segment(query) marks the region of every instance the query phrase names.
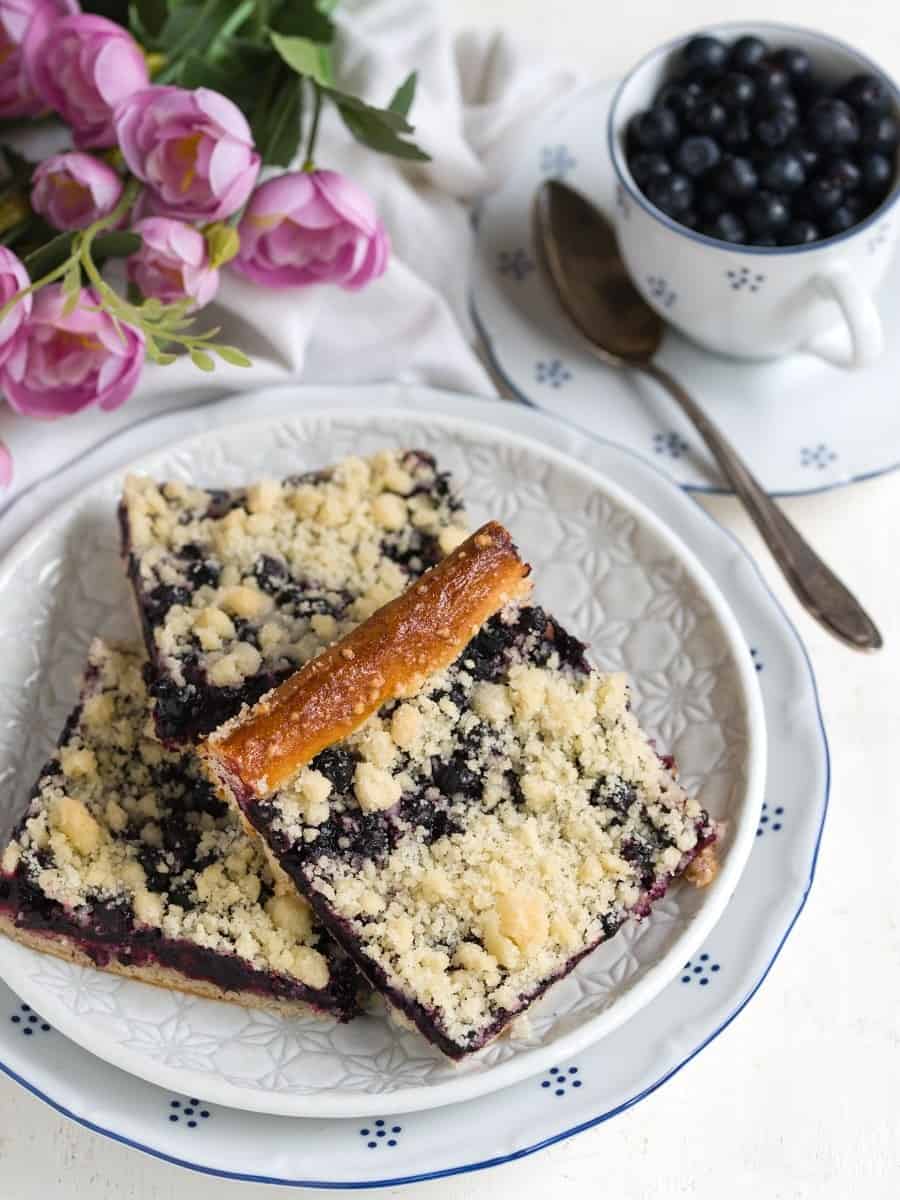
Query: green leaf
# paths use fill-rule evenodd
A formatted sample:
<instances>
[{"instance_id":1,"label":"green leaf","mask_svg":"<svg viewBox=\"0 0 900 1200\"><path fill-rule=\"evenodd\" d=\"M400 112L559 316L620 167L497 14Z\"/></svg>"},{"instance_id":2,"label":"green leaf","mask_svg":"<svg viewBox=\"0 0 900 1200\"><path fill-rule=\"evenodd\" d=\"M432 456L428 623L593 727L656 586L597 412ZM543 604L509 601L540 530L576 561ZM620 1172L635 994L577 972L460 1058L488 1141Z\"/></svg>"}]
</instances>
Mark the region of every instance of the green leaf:
<instances>
[{"instance_id":1,"label":"green leaf","mask_svg":"<svg viewBox=\"0 0 900 1200\"><path fill-rule=\"evenodd\" d=\"M271 29L279 34L306 38L317 43L328 44L333 42L335 35L335 27L329 16L315 0L287 0L273 16L270 22Z\"/></svg>"},{"instance_id":2,"label":"green leaf","mask_svg":"<svg viewBox=\"0 0 900 1200\"><path fill-rule=\"evenodd\" d=\"M24 263L32 280L40 278L61 266L71 254L73 242L76 235L70 231L58 235L34 251L25 258Z\"/></svg>"},{"instance_id":3,"label":"green leaf","mask_svg":"<svg viewBox=\"0 0 900 1200\"><path fill-rule=\"evenodd\" d=\"M344 124L356 140L375 151L405 160L423 162L430 161L430 156L413 143L400 138L397 133L381 120L380 110L361 111L355 108L339 105L339 111Z\"/></svg>"},{"instance_id":4,"label":"green leaf","mask_svg":"<svg viewBox=\"0 0 900 1200\"><path fill-rule=\"evenodd\" d=\"M397 133L413 133L413 127L402 113L373 106L357 97L333 87L327 87L322 90L339 108L360 113L368 117L373 116L377 117L380 123Z\"/></svg>"},{"instance_id":5,"label":"green leaf","mask_svg":"<svg viewBox=\"0 0 900 1200\"><path fill-rule=\"evenodd\" d=\"M395 92L388 106L388 111L396 113L405 118L408 116L414 100L417 83L417 72L413 71Z\"/></svg>"},{"instance_id":6,"label":"green leaf","mask_svg":"<svg viewBox=\"0 0 900 1200\"><path fill-rule=\"evenodd\" d=\"M139 40L145 41L149 38L155 39L160 33L165 23L168 13L169 6L166 0L134 0L129 9L129 14L131 30Z\"/></svg>"},{"instance_id":7,"label":"green leaf","mask_svg":"<svg viewBox=\"0 0 900 1200\"><path fill-rule=\"evenodd\" d=\"M79 264L77 260L73 260L62 279L62 290L64 295L68 298L75 297L76 303L81 289L81 272ZM74 307L67 311L74 311Z\"/></svg>"},{"instance_id":8,"label":"green leaf","mask_svg":"<svg viewBox=\"0 0 900 1200\"><path fill-rule=\"evenodd\" d=\"M262 106L258 121L251 122L255 143L262 159L263 165L288 167L297 156L300 141L303 94L303 80L283 70L278 76L281 81L274 103Z\"/></svg>"},{"instance_id":9,"label":"green leaf","mask_svg":"<svg viewBox=\"0 0 900 1200\"><path fill-rule=\"evenodd\" d=\"M97 259L104 259L128 257L140 250L143 243L140 235L130 231L115 231L99 234L94 240L92 246L93 256Z\"/></svg>"},{"instance_id":10,"label":"green leaf","mask_svg":"<svg viewBox=\"0 0 900 1200\"><path fill-rule=\"evenodd\" d=\"M329 48L307 38L282 36L273 31L270 36L273 46L284 61L297 73L310 78L325 89L334 83Z\"/></svg>"},{"instance_id":11,"label":"green leaf","mask_svg":"<svg viewBox=\"0 0 900 1200\"><path fill-rule=\"evenodd\" d=\"M176 361L178 356L177 355L157 350L153 357L155 362L159 365L165 366L170 365Z\"/></svg>"},{"instance_id":12,"label":"green leaf","mask_svg":"<svg viewBox=\"0 0 900 1200\"><path fill-rule=\"evenodd\" d=\"M210 355L204 351L196 348L191 348L190 355L193 365L204 371L209 372L213 371L215 367L214 361Z\"/></svg>"},{"instance_id":13,"label":"green leaf","mask_svg":"<svg viewBox=\"0 0 900 1200\"><path fill-rule=\"evenodd\" d=\"M231 346L224 345L215 347L215 351L222 360L232 365L242 367L248 367L252 366L251 360L240 350Z\"/></svg>"}]
</instances>

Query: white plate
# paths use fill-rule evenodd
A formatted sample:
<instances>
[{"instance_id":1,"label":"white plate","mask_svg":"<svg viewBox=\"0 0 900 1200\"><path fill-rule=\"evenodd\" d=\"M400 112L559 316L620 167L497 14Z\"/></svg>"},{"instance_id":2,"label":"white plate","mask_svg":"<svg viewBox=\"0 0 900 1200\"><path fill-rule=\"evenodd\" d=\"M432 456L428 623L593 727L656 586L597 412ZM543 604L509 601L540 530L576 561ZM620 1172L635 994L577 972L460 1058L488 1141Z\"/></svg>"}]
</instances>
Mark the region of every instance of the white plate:
<instances>
[{"instance_id":1,"label":"white plate","mask_svg":"<svg viewBox=\"0 0 900 1200\"><path fill-rule=\"evenodd\" d=\"M706 937L733 891L752 844L764 785L765 735L757 682L740 630L707 573L649 510L591 469L538 442L489 426L438 414L422 421L401 410L332 414L323 411L210 432L132 465L147 473L222 487L250 481L261 473L285 475L388 445L427 447L452 471L477 523L491 516L505 521L536 570L537 596L574 632L591 643L598 664L630 673L637 713L660 746L676 754L685 783L727 827L720 875L708 890L674 887L647 922L630 924L529 1011L530 1032L499 1040L463 1065L453 1065L416 1034L369 1015L344 1026L314 1017L290 1019L166 991L61 961L0 938L0 974L56 1027L105 1060L153 1082L224 1104L286 1116L360 1116L425 1108L474 1098L538 1073L610 1032L657 995ZM0 569L0 638L5 644L6 696L0 699L0 776L15 772L18 783L0 802L0 820L21 804L73 701L72 680L91 636L132 634L126 585L117 547L116 504L123 472L115 472L51 515L7 556Z\"/></svg>"},{"instance_id":2,"label":"white plate","mask_svg":"<svg viewBox=\"0 0 900 1200\"><path fill-rule=\"evenodd\" d=\"M360 404L403 406L420 417L448 410L530 435L589 464L659 512L718 580L752 648L768 723L771 788L748 865L722 918L685 970L633 1019L587 1050L554 1063L556 1069L490 1097L430 1112L354 1121L293 1121L188 1103L192 1096L168 1092L117 1070L50 1030L0 984L0 1067L59 1110L97 1132L198 1171L248 1180L304 1186L358 1187L393 1184L475 1170L527 1154L605 1120L642 1099L682 1067L724 1029L754 994L783 946L809 891L827 804L829 765L815 685L802 644L754 567L735 541L660 473L627 451L576 433L525 408L464 399L421 389L386 385L369 389L307 389L301 396L334 412ZM128 459L133 433L98 450L43 490L60 500L80 480ZM218 425L254 413L277 416L297 411L297 391L284 390L221 403L215 412ZM200 408L157 421L152 444L162 445L209 424L209 410Z\"/></svg>"},{"instance_id":3,"label":"white plate","mask_svg":"<svg viewBox=\"0 0 900 1200\"><path fill-rule=\"evenodd\" d=\"M529 216L536 188L547 177L564 178L610 213L619 199L606 146L606 121L615 83L602 83L569 96L547 115L522 144L520 165L484 203L478 220L478 246L472 288L473 310L499 371L519 398L598 435L614 440L661 464L684 487L713 491L723 487L702 440L659 386L634 374L605 369L586 352L537 267ZM900 338L888 336L884 354L873 367L856 372L833 367L806 353L775 362L752 364L716 357L669 329L658 357L709 411L771 494L792 494L820 491L876 475L900 466L900 411L895 382L900 372ZM900 324L900 265L894 263L877 298L886 330ZM667 296L673 306L691 280L653 276L635 281L640 288ZM872 230L873 252L877 252L880 226Z\"/></svg>"}]
</instances>

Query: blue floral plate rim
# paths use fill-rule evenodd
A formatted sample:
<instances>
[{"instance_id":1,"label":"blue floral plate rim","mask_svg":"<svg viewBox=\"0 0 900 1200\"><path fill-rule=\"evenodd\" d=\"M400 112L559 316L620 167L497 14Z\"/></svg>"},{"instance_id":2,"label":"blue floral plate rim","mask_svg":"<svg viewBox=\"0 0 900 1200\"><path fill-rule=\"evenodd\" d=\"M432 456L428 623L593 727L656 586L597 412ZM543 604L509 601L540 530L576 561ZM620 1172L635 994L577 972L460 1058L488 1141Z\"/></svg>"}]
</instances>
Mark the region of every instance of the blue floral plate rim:
<instances>
[{"instance_id":1,"label":"blue floral plate rim","mask_svg":"<svg viewBox=\"0 0 900 1200\"><path fill-rule=\"evenodd\" d=\"M807 709L807 736L812 735L821 753L814 773L819 775L817 792L822 798L810 826L804 874L790 905L790 915L767 953L767 960L750 987L743 991L733 1006L729 1000L729 1011L686 1053L647 1085L587 1118L561 1128L543 1137L500 1154L475 1157L468 1161L434 1170L421 1169L375 1177L367 1173L364 1179L297 1178L294 1174L267 1174L256 1171L227 1169L186 1157L160 1145L159 1139L134 1137L108 1123L97 1122L63 1101L58 1089L40 1085L14 1061L0 1061L2 1071L56 1110L95 1132L169 1162L210 1175L247 1181L302 1187L345 1189L392 1186L471 1172L523 1157L601 1123L638 1103L675 1075L732 1023L766 979L804 908L815 873L820 842L828 805L830 786L830 755L815 678L808 655L796 629L755 565L733 536L696 504L680 511L696 518L698 508L705 519L699 527L721 545L729 544L732 555L736 549L745 566L751 567L754 587L768 598L769 616L775 618L775 630L803 673L798 685L808 692L811 705ZM399 395L405 395L407 403L420 411L429 406L435 411L445 410L450 400L457 416L463 408L469 415L508 427L511 419L518 428L553 438L553 421L524 409L512 409L506 404L472 400L414 388L392 388L385 400L396 405ZM663 473L632 450L607 442L599 448L600 456L615 460L621 456L633 460L639 470L663 492L671 491L673 484ZM328 389L333 403L340 404L342 390L348 407L359 403L359 389ZM103 1065L117 1079L127 1079L130 1086L148 1089L163 1096L162 1090L143 1083ZM383 1138L382 1142L368 1141L370 1147L389 1145L389 1128L371 1133ZM552 1076L539 1082L548 1094L562 1095L563 1089L552 1087ZM455 1114L462 1105L428 1112L432 1121L444 1114ZM168 1106L193 1107L199 1100L168 1100ZM693 971L707 971L699 961L682 979L683 984L693 979ZM199 418L201 428L204 423L199 407L178 417ZM157 425L168 429L174 424L172 416L160 418ZM346 1121L316 1122L315 1127L354 1124ZM764 666L761 656L755 650L754 658L758 671ZM527 1081L507 1091L506 1097L533 1082ZM200 1124L193 1117L181 1122L181 1127ZM373 400L387 389L370 389ZM370 1129L365 1127L353 1133L369 1136ZM277 391L270 389L260 396L274 397ZM262 1118L286 1126L281 1118ZM295 393L295 389L277 389L278 393ZM384 1120L368 1123L385 1127ZM170 1113L169 1122L180 1120ZM708 959L710 955L703 953L698 959ZM714 963L708 969L713 972L718 964ZM291 1127L296 1130L298 1122L291 1122ZM91 1056L79 1050L92 1063ZM28 1045L35 1044L33 1034Z\"/></svg>"}]
</instances>

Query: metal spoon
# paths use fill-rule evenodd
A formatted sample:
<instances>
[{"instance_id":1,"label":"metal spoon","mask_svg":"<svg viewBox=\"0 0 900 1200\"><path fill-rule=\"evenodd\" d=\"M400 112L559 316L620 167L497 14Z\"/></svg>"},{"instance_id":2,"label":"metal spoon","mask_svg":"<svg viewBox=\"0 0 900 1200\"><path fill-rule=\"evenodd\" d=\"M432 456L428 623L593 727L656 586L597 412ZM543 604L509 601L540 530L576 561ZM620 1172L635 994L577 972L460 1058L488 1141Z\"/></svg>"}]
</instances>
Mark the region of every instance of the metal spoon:
<instances>
[{"instance_id":1,"label":"metal spoon","mask_svg":"<svg viewBox=\"0 0 900 1200\"><path fill-rule=\"evenodd\" d=\"M535 201L536 239L548 274L563 308L587 341L593 354L608 366L637 369L655 380L669 392L700 433L727 481L744 504L772 554L801 603L828 630L851 647L864 650L878 650L883 644L880 632L852 594L814 552L802 536L763 489L731 445L679 383L653 361L664 331L664 323L633 286L621 257L613 228L603 215L578 192L553 179L540 186Z\"/></svg>"}]
</instances>

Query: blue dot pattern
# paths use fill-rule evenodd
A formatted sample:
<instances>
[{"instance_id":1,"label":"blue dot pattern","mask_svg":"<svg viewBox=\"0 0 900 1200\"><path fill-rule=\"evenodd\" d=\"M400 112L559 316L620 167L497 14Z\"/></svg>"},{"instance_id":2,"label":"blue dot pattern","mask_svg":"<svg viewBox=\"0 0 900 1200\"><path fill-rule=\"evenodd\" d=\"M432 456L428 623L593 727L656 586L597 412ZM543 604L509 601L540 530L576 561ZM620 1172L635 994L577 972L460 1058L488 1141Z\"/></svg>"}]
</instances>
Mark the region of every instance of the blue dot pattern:
<instances>
[{"instance_id":1,"label":"blue dot pattern","mask_svg":"<svg viewBox=\"0 0 900 1200\"><path fill-rule=\"evenodd\" d=\"M10 1016L10 1022L14 1025L19 1027L19 1031L25 1036L32 1037L36 1032L47 1033L51 1031L51 1026L32 1010L28 1004L21 1003L17 1011Z\"/></svg>"},{"instance_id":2,"label":"blue dot pattern","mask_svg":"<svg viewBox=\"0 0 900 1200\"><path fill-rule=\"evenodd\" d=\"M200 1121L208 1120L212 1114L208 1109L200 1107L201 1101L196 1098L191 1098L184 1101L174 1099L170 1101L169 1106L171 1110L168 1116L169 1122L174 1124L183 1122L187 1127L193 1129L197 1128Z\"/></svg>"},{"instance_id":3,"label":"blue dot pattern","mask_svg":"<svg viewBox=\"0 0 900 1200\"><path fill-rule=\"evenodd\" d=\"M396 1135L402 1133L402 1125L393 1125L388 1127L384 1119L378 1119L373 1123L373 1127L366 1126L359 1129L359 1136L367 1140L366 1145L368 1149L373 1150L385 1146L392 1148L396 1147L398 1143Z\"/></svg>"},{"instance_id":4,"label":"blue dot pattern","mask_svg":"<svg viewBox=\"0 0 900 1200\"><path fill-rule=\"evenodd\" d=\"M773 832L780 832L784 824L782 820L785 810L783 806L778 806L771 808L764 801L759 824L756 833L756 837L760 839L766 831Z\"/></svg>"},{"instance_id":5,"label":"blue dot pattern","mask_svg":"<svg viewBox=\"0 0 900 1200\"><path fill-rule=\"evenodd\" d=\"M694 961L690 961L685 964L681 978L682 984L698 983L702 987L708 986L713 976L721 970L720 964L713 961L709 953L703 953Z\"/></svg>"},{"instance_id":6,"label":"blue dot pattern","mask_svg":"<svg viewBox=\"0 0 900 1200\"><path fill-rule=\"evenodd\" d=\"M581 1088L583 1082L579 1075L579 1069L576 1065L566 1068L552 1067L545 1078L540 1083L541 1089L552 1090L553 1096L562 1097L566 1095L569 1088Z\"/></svg>"}]
</instances>

